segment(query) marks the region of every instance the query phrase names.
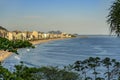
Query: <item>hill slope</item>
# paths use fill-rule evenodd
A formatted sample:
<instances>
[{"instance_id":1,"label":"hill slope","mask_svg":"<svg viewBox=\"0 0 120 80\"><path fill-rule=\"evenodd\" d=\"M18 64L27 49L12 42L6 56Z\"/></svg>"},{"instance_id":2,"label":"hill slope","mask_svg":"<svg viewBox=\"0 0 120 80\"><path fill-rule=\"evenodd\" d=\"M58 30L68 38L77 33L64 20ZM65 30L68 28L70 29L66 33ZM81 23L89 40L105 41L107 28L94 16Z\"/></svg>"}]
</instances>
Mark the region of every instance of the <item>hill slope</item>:
<instances>
[{"instance_id":1,"label":"hill slope","mask_svg":"<svg viewBox=\"0 0 120 80\"><path fill-rule=\"evenodd\" d=\"M0 25L0 30L2 30L9 31L7 29L1 26Z\"/></svg>"}]
</instances>

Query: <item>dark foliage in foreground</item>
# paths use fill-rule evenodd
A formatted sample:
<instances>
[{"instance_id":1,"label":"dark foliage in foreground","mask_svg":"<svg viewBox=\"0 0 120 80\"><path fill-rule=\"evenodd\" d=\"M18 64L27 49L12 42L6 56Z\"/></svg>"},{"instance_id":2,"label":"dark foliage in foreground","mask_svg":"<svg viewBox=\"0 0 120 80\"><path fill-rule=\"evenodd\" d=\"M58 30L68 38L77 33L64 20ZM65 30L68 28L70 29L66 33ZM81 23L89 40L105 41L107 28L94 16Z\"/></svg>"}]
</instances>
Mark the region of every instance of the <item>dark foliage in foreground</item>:
<instances>
[{"instance_id":1,"label":"dark foliage in foreground","mask_svg":"<svg viewBox=\"0 0 120 80\"><path fill-rule=\"evenodd\" d=\"M107 18L109 19L107 21L110 26L111 33L116 33L118 37L119 35L120 37L120 0L115 0L111 6L109 10L110 10Z\"/></svg>"},{"instance_id":2,"label":"dark foliage in foreground","mask_svg":"<svg viewBox=\"0 0 120 80\"><path fill-rule=\"evenodd\" d=\"M120 62L116 61L115 59L111 59L107 57L103 59L101 59L98 57L89 57L89 58L82 61L77 61L73 64L75 65L72 65L72 69L74 69L74 70L79 72L82 79L83 80L120 80ZM101 75L103 76L100 76Z\"/></svg>"},{"instance_id":3,"label":"dark foliage in foreground","mask_svg":"<svg viewBox=\"0 0 120 80\"><path fill-rule=\"evenodd\" d=\"M1 66L0 67L0 80L2 79L5 80L77 80L79 79L79 75L77 73L70 71L69 71L65 69L60 69L57 67L51 67L53 66L45 67L36 68L34 67L28 67L24 65L23 64L22 62L21 65L16 65L15 67L16 69L13 73L9 71Z\"/></svg>"},{"instance_id":4,"label":"dark foliage in foreground","mask_svg":"<svg viewBox=\"0 0 120 80\"><path fill-rule=\"evenodd\" d=\"M49 66L45 67L38 67L40 68L32 67L28 67L23 64L23 63L22 61L20 65L16 65L15 67L15 71L13 72L11 72L1 66L0 67L0 79L7 80L120 80L120 62L118 62L114 59L111 59L107 57L103 59L101 59L98 57L88 57L90 58L80 61L76 61L73 65L65 66L63 69L56 67ZM101 75L103 76L100 76Z\"/></svg>"}]
</instances>

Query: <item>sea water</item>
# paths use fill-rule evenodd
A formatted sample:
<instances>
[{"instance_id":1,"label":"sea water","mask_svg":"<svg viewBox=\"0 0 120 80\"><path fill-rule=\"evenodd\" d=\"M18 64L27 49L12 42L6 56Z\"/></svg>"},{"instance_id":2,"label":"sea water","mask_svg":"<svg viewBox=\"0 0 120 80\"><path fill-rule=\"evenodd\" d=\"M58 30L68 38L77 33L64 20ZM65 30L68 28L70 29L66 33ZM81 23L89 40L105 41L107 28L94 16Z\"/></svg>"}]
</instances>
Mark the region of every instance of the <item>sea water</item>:
<instances>
[{"instance_id":1,"label":"sea water","mask_svg":"<svg viewBox=\"0 0 120 80\"><path fill-rule=\"evenodd\" d=\"M69 39L59 40L48 42L41 44L36 45L36 48L34 49L27 49L29 48L19 49L18 51L19 55L14 54L12 55L3 62L3 66L11 70L13 70L13 66L19 64L20 61L23 61L26 65L34 67L47 66L65 66L69 64L73 64L75 61L79 60L83 60L89 57L98 57L103 58L108 57L119 60L120 62L120 38L119 38L112 36L88 36L84 37L72 38Z\"/></svg>"}]
</instances>

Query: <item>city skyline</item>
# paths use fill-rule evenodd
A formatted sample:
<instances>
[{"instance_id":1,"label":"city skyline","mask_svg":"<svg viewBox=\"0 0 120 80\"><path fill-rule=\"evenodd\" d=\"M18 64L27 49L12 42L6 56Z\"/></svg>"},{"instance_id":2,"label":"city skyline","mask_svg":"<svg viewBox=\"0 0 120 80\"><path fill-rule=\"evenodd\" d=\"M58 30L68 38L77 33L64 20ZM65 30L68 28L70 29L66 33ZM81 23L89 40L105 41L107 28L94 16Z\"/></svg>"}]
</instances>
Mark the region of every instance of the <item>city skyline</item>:
<instances>
[{"instance_id":1,"label":"city skyline","mask_svg":"<svg viewBox=\"0 0 120 80\"><path fill-rule=\"evenodd\" d=\"M63 32L71 33L86 34L109 34L109 26L106 22L107 18L106 18L108 14L110 6L114 0L90 0L92 1L84 0L1 0L0 3L0 8L1 12L0 19L0 25L4 27L9 30L30 30L30 31L34 30L41 31L45 32L53 30L59 30Z\"/></svg>"}]
</instances>

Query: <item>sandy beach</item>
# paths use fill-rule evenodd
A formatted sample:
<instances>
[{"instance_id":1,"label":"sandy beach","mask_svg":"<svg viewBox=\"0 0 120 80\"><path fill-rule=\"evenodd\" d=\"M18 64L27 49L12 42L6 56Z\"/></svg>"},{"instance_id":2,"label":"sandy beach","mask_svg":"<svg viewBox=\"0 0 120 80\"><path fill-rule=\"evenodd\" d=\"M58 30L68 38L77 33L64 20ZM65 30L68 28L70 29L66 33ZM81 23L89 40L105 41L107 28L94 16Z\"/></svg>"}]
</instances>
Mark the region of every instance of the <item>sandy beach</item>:
<instances>
[{"instance_id":1,"label":"sandy beach","mask_svg":"<svg viewBox=\"0 0 120 80\"><path fill-rule=\"evenodd\" d=\"M12 54L12 52L11 52L0 50L0 62L4 61L4 60Z\"/></svg>"},{"instance_id":2,"label":"sandy beach","mask_svg":"<svg viewBox=\"0 0 120 80\"><path fill-rule=\"evenodd\" d=\"M55 39L51 39L41 40L29 41L34 45L39 44L51 41L58 40L62 40L66 38L57 38Z\"/></svg>"},{"instance_id":3,"label":"sandy beach","mask_svg":"<svg viewBox=\"0 0 120 80\"><path fill-rule=\"evenodd\" d=\"M4 61L5 59L9 57L12 53L13 52L11 52L0 50L0 62ZM51 41L58 40L62 40L66 38L58 38L56 39L52 39L42 40L30 41L33 45L39 44Z\"/></svg>"}]
</instances>

